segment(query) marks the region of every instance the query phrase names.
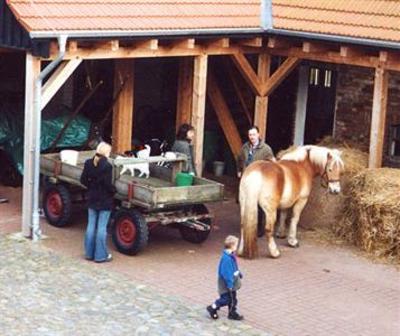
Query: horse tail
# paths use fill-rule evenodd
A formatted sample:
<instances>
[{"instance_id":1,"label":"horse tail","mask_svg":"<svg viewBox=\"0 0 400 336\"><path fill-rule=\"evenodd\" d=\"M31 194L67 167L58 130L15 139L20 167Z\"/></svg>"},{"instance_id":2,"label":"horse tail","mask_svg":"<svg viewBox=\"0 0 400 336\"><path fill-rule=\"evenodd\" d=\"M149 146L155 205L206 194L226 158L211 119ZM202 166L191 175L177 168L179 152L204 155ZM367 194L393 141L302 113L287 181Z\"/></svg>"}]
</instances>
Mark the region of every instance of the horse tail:
<instances>
[{"instance_id":1,"label":"horse tail","mask_svg":"<svg viewBox=\"0 0 400 336\"><path fill-rule=\"evenodd\" d=\"M240 184L239 197L240 204L241 222L241 235L239 247L239 255L245 258L252 259L258 257L257 234L258 208L258 193L255 186L253 184L253 189L248 185L252 183L246 183L248 175L243 177Z\"/></svg>"}]
</instances>

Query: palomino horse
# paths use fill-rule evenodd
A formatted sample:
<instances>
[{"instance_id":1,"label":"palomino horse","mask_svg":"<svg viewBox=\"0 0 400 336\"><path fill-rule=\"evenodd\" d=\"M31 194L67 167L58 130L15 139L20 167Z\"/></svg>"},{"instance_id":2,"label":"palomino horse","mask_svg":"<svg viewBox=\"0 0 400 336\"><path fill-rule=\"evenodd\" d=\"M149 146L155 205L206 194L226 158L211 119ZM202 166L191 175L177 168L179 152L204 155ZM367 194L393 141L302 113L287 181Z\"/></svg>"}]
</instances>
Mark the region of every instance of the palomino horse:
<instances>
[{"instance_id":1,"label":"palomino horse","mask_svg":"<svg viewBox=\"0 0 400 336\"><path fill-rule=\"evenodd\" d=\"M298 247L297 232L297 226L301 212L306 204L311 191L313 177L320 176L327 186L330 193L336 194L340 193L340 175L344 168L339 151L317 146L309 145L299 147L283 155L279 161L257 161L251 164L245 171L240 182L239 196L241 216L241 237L239 247L239 255L250 259L258 256L257 235L258 204L266 214L266 222L265 226L268 249L271 257L276 258L281 256L274 239L274 228L277 216L277 209L281 210L279 234L284 235L286 215L286 211L292 207L292 215L287 243L292 247Z\"/></svg>"}]
</instances>

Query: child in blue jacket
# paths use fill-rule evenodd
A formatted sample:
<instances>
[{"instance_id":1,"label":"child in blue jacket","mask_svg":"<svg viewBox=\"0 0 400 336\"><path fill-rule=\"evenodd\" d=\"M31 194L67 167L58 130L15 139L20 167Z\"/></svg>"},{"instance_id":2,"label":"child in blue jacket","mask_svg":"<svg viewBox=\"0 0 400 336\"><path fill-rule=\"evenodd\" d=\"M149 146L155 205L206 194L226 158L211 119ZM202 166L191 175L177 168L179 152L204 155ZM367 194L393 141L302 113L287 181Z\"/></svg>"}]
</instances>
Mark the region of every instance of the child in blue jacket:
<instances>
[{"instance_id":1,"label":"child in blue jacket","mask_svg":"<svg viewBox=\"0 0 400 336\"><path fill-rule=\"evenodd\" d=\"M235 254L239 241L237 237L231 235L225 238L224 246L225 248L220 259L218 271L218 290L220 297L211 305L207 306L207 310L212 319L217 319L218 315L217 311L224 306L229 306L229 311L228 318L234 320L242 320L244 317L237 312L237 291L241 286L241 281L242 275L238 268L237 260Z\"/></svg>"}]
</instances>

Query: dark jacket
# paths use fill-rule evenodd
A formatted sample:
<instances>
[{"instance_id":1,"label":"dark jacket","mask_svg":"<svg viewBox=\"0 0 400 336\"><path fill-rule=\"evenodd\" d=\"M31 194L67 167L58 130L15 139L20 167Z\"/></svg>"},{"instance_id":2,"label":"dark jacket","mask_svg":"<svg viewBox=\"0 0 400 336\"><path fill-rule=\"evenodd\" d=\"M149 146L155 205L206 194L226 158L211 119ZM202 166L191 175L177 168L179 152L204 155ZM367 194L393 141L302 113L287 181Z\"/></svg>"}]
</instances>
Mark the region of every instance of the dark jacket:
<instances>
[{"instance_id":1,"label":"dark jacket","mask_svg":"<svg viewBox=\"0 0 400 336\"><path fill-rule=\"evenodd\" d=\"M252 151L252 156L251 153L251 146L250 142L246 142L243 146L237 160L237 168L238 172L243 172L245 168L253 162L259 160L271 160L275 157L271 148L271 147L261 140L260 140L259 144Z\"/></svg>"},{"instance_id":2,"label":"dark jacket","mask_svg":"<svg viewBox=\"0 0 400 336\"><path fill-rule=\"evenodd\" d=\"M115 188L112 183L112 166L104 156L99 161L97 166L94 165L93 158L86 160L80 180L81 184L87 187L88 191L87 193L88 197L88 207L95 210L112 210L113 204L113 197L115 192Z\"/></svg>"},{"instance_id":3,"label":"dark jacket","mask_svg":"<svg viewBox=\"0 0 400 336\"><path fill-rule=\"evenodd\" d=\"M188 141L184 140L175 140L175 141L171 149L172 151L184 154L187 156L187 162L186 166L183 167L183 171L189 173L193 173L197 175L193 159L193 147Z\"/></svg>"},{"instance_id":4,"label":"dark jacket","mask_svg":"<svg viewBox=\"0 0 400 336\"><path fill-rule=\"evenodd\" d=\"M235 255L226 250L224 250L222 255L220 261L218 269L218 291L220 295L226 293L229 289L234 291L239 289L241 285L241 280L240 282L241 274L239 270Z\"/></svg>"}]
</instances>

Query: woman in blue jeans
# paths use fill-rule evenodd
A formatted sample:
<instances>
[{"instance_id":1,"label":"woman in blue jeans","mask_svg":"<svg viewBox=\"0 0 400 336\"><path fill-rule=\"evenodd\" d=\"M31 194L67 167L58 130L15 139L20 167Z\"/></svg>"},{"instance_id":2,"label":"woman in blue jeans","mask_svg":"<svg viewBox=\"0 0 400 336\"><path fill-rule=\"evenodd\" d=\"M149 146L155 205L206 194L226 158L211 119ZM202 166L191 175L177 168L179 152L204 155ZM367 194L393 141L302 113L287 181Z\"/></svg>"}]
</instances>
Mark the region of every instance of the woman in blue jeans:
<instances>
[{"instance_id":1,"label":"woman in blue jeans","mask_svg":"<svg viewBox=\"0 0 400 336\"><path fill-rule=\"evenodd\" d=\"M110 155L111 151L111 146L105 142L101 142L97 147L95 156L93 158L86 160L80 181L83 185L87 187L88 205L88 224L85 236L84 246L86 259L98 262L112 261L112 256L107 249L107 226L110 216L113 204L113 198L115 191L112 181L112 166L107 159Z\"/></svg>"}]
</instances>

